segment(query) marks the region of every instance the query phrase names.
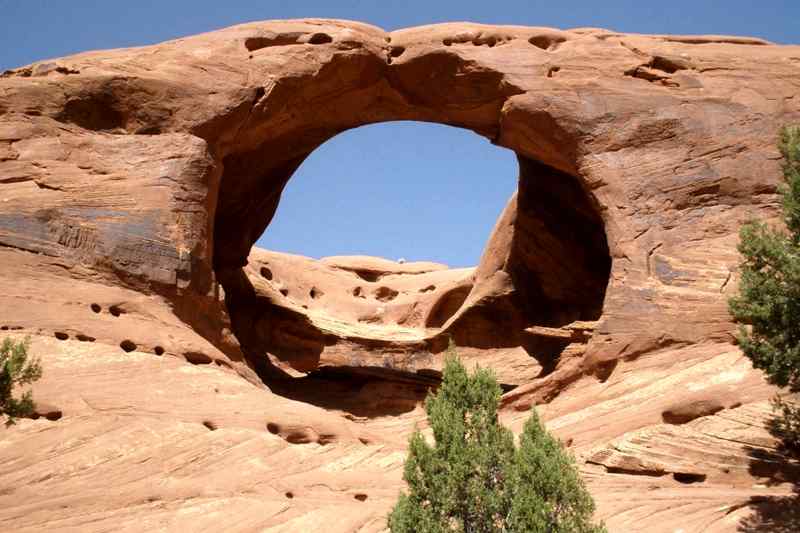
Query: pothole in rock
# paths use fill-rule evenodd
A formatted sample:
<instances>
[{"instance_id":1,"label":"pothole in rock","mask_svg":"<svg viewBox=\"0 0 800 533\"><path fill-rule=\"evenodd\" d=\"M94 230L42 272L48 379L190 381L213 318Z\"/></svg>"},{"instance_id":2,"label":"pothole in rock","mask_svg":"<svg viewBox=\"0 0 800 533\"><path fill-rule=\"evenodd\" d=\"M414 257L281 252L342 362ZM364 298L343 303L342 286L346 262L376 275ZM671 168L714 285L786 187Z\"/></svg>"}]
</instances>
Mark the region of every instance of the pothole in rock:
<instances>
[{"instance_id":1,"label":"pothole in rock","mask_svg":"<svg viewBox=\"0 0 800 533\"><path fill-rule=\"evenodd\" d=\"M689 484L700 483L705 481L707 476L704 474L697 473L675 472L673 475L673 479L683 484Z\"/></svg>"},{"instance_id":2,"label":"pothole in rock","mask_svg":"<svg viewBox=\"0 0 800 533\"><path fill-rule=\"evenodd\" d=\"M385 286L381 286L375 290L373 294L376 299L382 302L386 302L390 301L394 299L398 296L399 292L398 291Z\"/></svg>"},{"instance_id":3,"label":"pothole in rock","mask_svg":"<svg viewBox=\"0 0 800 533\"><path fill-rule=\"evenodd\" d=\"M125 339L119 344L123 351L127 352L131 352L137 349L137 344L130 340Z\"/></svg>"}]
</instances>

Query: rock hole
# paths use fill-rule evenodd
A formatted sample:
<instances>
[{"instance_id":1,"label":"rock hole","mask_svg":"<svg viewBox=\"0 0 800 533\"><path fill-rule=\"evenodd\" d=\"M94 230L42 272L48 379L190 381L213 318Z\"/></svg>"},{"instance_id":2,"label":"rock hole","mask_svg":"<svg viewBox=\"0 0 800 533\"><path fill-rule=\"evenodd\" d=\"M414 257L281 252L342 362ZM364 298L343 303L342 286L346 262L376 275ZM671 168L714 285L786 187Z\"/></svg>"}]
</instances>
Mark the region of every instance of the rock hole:
<instances>
[{"instance_id":1,"label":"rock hole","mask_svg":"<svg viewBox=\"0 0 800 533\"><path fill-rule=\"evenodd\" d=\"M303 34L298 32L289 32L291 33L271 34L264 36L250 37L244 40L244 47L250 52L252 52L266 48L276 46L283 46L299 44L299 40Z\"/></svg>"},{"instance_id":2,"label":"rock hole","mask_svg":"<svg viewBox=\"0 0 800 533\"><path fill-rule=\"evenodd\" d=\"M96 303L92 303L90 307L91 307L91 310L95 313L99 313L102 311L102 307L98 304Z\"/></svg>"},{"instance_id":3,"label":"rock hole","mask_svg":"<svg viewBox=\"0 0 800 533\"><path fill-rule=\"evenodd\" d=\"M245 48L249 51L254 51L270 46L271 43L268 39L259 37L253 37L245 39L244 44ZM252 54L250 56L252 59Z\"/></svg>"},{"instance_id":4,"label":"rock hole","mask_svg":"<svg viewBox=\"0 0 800 533\"><path fill-rule=\"evenodd\" d=\"M40 418L44 418L50 421L56 421L62 418L63 412L57 407L47 404L36 404L30 418L36 420Z\"/></svg>"},{"instance_id":5,"label":"rock hole","mask_svg":"<svg viewBox=\"0 0 800 533\"><path fill-rule=\"evenodd\" d=\"M351 271L358 276L363 280L367 282L373 283L379 280L383 273L367 270L361 270L357 269Z\"/></svg>"},{"instance_id":6,"label":"rock hole","mask_svg":"<svg viewBox=\"0 0 800 533\"><path fill-rule=\"evenodd\" d=\"M323 33L314 33L310 38L308 42L313 45L316 45L330 43L334 40L330 35Z\"/></svg>"},{"instance_id":7,"label":"rock hole","mask_svg":"<svg viewBox=\"0 0 800 533\"><path fill-rule=\"evenodd\" d=\"M268 280L272 280L273 276L272 272L269 268L265 267L261 267L260 272L261 276L266 279Z\"/></svg>"},{"instance_id":8,"label":"rock hole","mask_svg":"<svg viewBox=\"0 0 800 533\"><path fill-rule=\"evenodd\" d=\"M713 415L725 409L724 404L718 400L714 399L699 400L689 401L671 406L664 410L661 415L664 423L676 425L682 425L702 417Z\"/></svg>"},{"instance_id":9,"label":"rock hole","mask_svg":"<svg viewBox=\"0 0 800 533\"><path fill-rule=\"evenodd\" d=\"M214 361L211 357L203 353L197 352L188 352L184 354L185 359L190 363L196 365L205 365L210 364Z\"/></svg>"},{"instance_id":10,"label":"rock hole","mask_svg":"<svg viewBox=\"0 0 800 533\"><path fill-rule=\"evenodd\" d=\"M554 74L559 72L560 71L560 67L556 66L552 66L554 67L550 67L547 74L547 77L550 78L554 77Z\"/></svg>"},{"instance_id":11,"label":"rock hole","mask_svg":"<svg viewBox=\"0 0 800 533\"><path fill-rule=\"evenodd\" d=\"M0 330L7 331L9 328L9 326L5 325L4 325L0 327Z\"/></svg>"},{"instance_id":12,"label":"rock hole","mask_svg":"<svg viewBox=\"0 0 800 533\"><path fill-rule=\"evenodd\" d=\"M399 46L395 46L397 47L392 47L390 51L390 57L395 58L399 57L406 51L405 47Z\"/></svg>"},{"instance_id":13,"label":"rock hole","mask_svg":"<svg viewBox=\"0 0 800 533\"><path fill-rule=\"evenodd\" d=\"M279 427L277 424L273 423L268 423L266 426L267 430L269 433L277 435L279 432Z\"/></svg>"},{"instance_id":14,"label":"rock hole","mask_svg":"<svg viewBox=\"0 0 800 533\"><path fill-rule=\"evenodd\" d=\"M538 35L531 37L528 41L529 43L543 50L553 50L561 43L566 41L565 37L550 35Z\"/></svg>"},{"instance_id":15,"label":"rock hole","mask_svg":"<svg viewBox=\"0 0 800 533\"><path fill-rule=\"evenodd\" d=\"M363 445L367 445L370 444L370 440L364 437L359 437L359 439L358 439Z\"/></svg>"},{"instance_id":16,"label":"rock hole","mask_svg":"<svg viewBox=\"0 0 800 533\"><path fill-rule=\"evenodd\" d=\"M354 495L354 499L355 499L362 502L366 501L368 497L367 495L362 493L359 493Z\"/></svg>"},{"instance_id":17,"label":"rock hole","mask_svg":"<svg viewBox=\"0 0 800 533\"><path fill-rule=\"evenodd\" d=\"M215 359L215 364L220 367L231 369L232 367L227 361L218 359Z\"/></svg>"},{"instance_id":18,"label":"rock hole","mask_svg":"<svg viewBox=\"0 0 800 533\"><path fill-rule=\"evenodd\" d=\"M294 498L294 494L290 491L286 491L288 492L285 492L285 497L288 499L292 499Z\"/></svg>"},{"instance_id":19,"label":"rock hole","mask_svg":"<svg viewBox=\"0 0 800 533\"><path fill-rule=\"evenodd\" d=\"M382 286L374 291L374 295L377 300L384 302L390 301L396 298L399 292L386 286Z\"/></svg>"},{"instance_id":20,"label":"rock hole","mask_svg":"<svg viewBox=\"0 0 800 533\"><path fill-rule=\"evenodd\" d=\"M165 352L164 348L160 346L155 346L154 349L154 353L159 356L162 356Z\"/></svg>"},{"instance_id":21,"label":"rock hole","mask_svg":"<svg viewBox=\"0 0 800 533\"><path fill-rule=\"evenodd\" d=\"M365 298L362 287L358 286L354 288L352 292L353 296L361 298Z\"/></svg>"},{"instance_id":22,"label":"rock hole","mask_svg":"<svg viewBox=\"0 0 800 533\"><path fill-rule=\"evenodd\" d=\"M430 285L428 286L423 288L418 291L421 293L430 292L435 290L436 289L435 285Z\"/></svg>"},{"instance_id":23,"label":"rock hole","mask_svg":"<svg viewBox=\"0 0 800 533\"><path fill-rule=\"evenodd\" d=\"M654 477L660 477L665 475L665 471L658 469L634 469L617 466L612 466L604 465L607 473L614 474L634 475Z\"/></svg>"},{"instance_id":24,"label":"rock hole","mask_svg":"<svg viewBox=\"0 0 800 533\"><path fill-rule=\"evenodd\" d=\"M615 359L616 360L607 361L597 364L594 374L598 379L601 383L605 383L610 377L613 373L619 361Z\"/></svg>"},{"instance_id":25,"label":"rock hole","mask_svg":"<svg viewBox=\"0 0 800 533\"><path fill-rule=\"evenodd\" d=\"M445 45L443 46L451 46L452 44L452 40L450 39L445 39L441 42Z\"/></svg>"},{"instance_id":26,"label":"rock hole","mask_svg":"<svg viewBox=\"0 0 800 533\"><path fill-rule=\"evenodd\" d=\"M691 484L695 483L704 482L707 476L705 474L693 473L675 472L672 477L677 481L684 484Z\"/></svg>"},{"instance_id":27,"label":"rock hole","mask_svg":"<svg viewBox=\"0 0 800 533\"><path fill-rule=\"evenodd\" d=\"M313 429L305 427L301 428L292 428L284 435L282 435L285 440L291 444L307 444L317 442L319 442L319 437Z\"/></svg>"},{"instance_id":28,"label":"rock hole","mask_svg":"<svg viewBox=\"0 0 800 533\"><path fill-rule=\"evenodd\" d=\"M145 125L135 130L133 134L140 135L157 135L163 133L160 127L156 125Z\"/></svg>"},{"instance_id":29,"label":"rock hole","mask_svg":"<svg viewBox=\"0 0 800 533\"><path fill-rule=\"evenodd\" d=\"M83 342L95 342L96 338L83 334L77 334L76 337L77 340Z\"/></svg>"},{"instance_id":30,"label":"rock hole","mask_svg":"<svg viewBox=\"0 0 800 533\"><path fill-rule=\"evenodd\" d=\"M117 109L118 105L113 94L113 93L90 94L68 100L61 111L53 118L63 123L71 123L88 130L97 131L106 131L124 127L125 123L125 116Z\"/></svg>"},{"instance_id":31,"label":"rock hole","mask_svg":"<svg viewBox=\"0 0 800 533\"><path fill-rule=\"evenodd\" d=\"M137 346L133 341L129 340L125 339L127 340L123 340L120 344L120 347L126 352L131 352L135 350L136 350Z\"/></svg>"},{"instance_id":32,"label":"rock hole","mask_svg":"<svg viewBox=\"0 0 800 533\"><path fill-rule=\"evenodd\" d=\"M316 299L324 295L324 293L318 289L314 287L313 286L309 292L309 296L313 299Z\"/></svg>"},{"instance_id":33,"label":"rock hole","mask_svg":"<svg viewBox=\"0 0 800 533\"><path fill-rule=\"evenodd\" d=\"M123 312L121 308L115 305L113 305L109 307L109 311L113 316L118 317L122 314L123 314Z\"/></svg>"},{"instance_id":34,"label":"rock hole","mask_svg":"<svg viewBox=\"0 0 800 533\"><path fill-rule=\"evenodd\" d=\"M685 70L689 68L688 62L679 58L673 58L662 56L654 56L651 61L650 66L655 69L672 74L680 70Z\"/></svg>"},{"instance_id":35,"label":"rock hole","mask_svg":"<svg viewBox=\"0 0 800 533\"><path fill-rule=\"evenodd\" d=\"M336 436L331 434L322 434L320 435L319 435L316 441L319 444L323 446L330 444L336 441Z\"/></svg>"},{"instance_id":36,"label":"rock hole","mask_svg":"<svg viewBox=\"0 0 800 533\"><path fill-rule=\"evenodd\" d=\"M632 68L624 71L623 75L644 80L651 83L655 83L669 87L677 87L681 85L672 79L667 75L662 75L655 71L657 70L644 65Z\"/></svg>"},{"instance_id":37,"label":"rock hole","mask_svg":"<svg viewBox=\"0 0 800 533\"><path fill-rule=\"evenodd\" d=\"M65 340L69 339L69 335L67 333L61 332L55 332L54 335L58 340Z\"/></svg>"},{"instance_id":38,"label":"rock hole","mask_svg":"<svg viewBox=\"0 0 800 533\"><path fill-rule=\"evenodd\" d=\"M522 348L542 366L536 378L542 378L554 372L559 364L561 354L572 341L568 338L536 332L536 327L526 329L522 339ZM602 383L610 375L610 371L604 367L603 373L599 376Z\"/></svg>"},{"instance_id":39,"label":"rock hole","mask_svg":"<svg viewBox=\"0 0 800 533\"><path fill-rule=\"evenodd\" d=\"M494 47L496 44L496 40L493 38L489 38L484 40L482 39L475 39L471 42L475 46L481 46L485 45L489 47Z\"/></svg>"},{"instance_id":40,"label":"rock hole","mask_svg":"<svg viewBox=\"0 0 800 533\"><path fill-rule=\"evenodd\" d=\"M448 291L433 305L425 322L425 327L432 327L436 328L441 327L460 309L472 289L471 285L456 287Z\"/></svg>"},{"instance_id":41,"label":"rock hole","mask_svg":"<svg viewBox=\"0 0 800 533\"><path fill-rule=\"evenodd\" d=\"M285 297L287 297L289 293L288 289L284 288L281 288L279 292Z\"/></svg>"},{"instance_id":42,"label":"rock hole","mask_svg":"<svg viewBox=\"0 0 800 533\"><path fill-rule=\"evenodd\" d=\"M529 43L541 49L546 50L549 45L549 40L543 37L532 37L529 39Z\"/></svg>"},{"instance_id":43,"label":"rock hole","mask_svg":"<svg viewBox=\"0 0 800 533\"><path fill-rule=\"evenodd\" d=\"M214 422L206 420L202 422L203 425L211 431L214 431L218 429L218 427Z\"/></svg>"}]
</instances>

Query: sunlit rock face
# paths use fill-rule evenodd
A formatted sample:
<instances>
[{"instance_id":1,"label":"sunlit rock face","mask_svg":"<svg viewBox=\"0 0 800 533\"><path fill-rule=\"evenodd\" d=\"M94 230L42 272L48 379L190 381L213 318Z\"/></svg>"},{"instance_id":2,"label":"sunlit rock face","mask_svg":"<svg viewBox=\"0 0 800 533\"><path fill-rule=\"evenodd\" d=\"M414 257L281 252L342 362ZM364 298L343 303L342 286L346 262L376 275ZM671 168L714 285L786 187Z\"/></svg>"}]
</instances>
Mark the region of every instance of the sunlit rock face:
<instances>
[{"instance_id":1,"label":"sunlit rock face","mask_svg":"<svg viewBox=\"0 0 800 533\"><path fill-rule=\"evenodd\" d=\"M772 391L735 348L725 301L736 287L737 231L743 220L777 215L781 160L775 146L779 126L800 121L800 48L738 37L629 35L604 31L446 24L390 32L350 21L304 20L253 23L143 48L85 53L7 71L0 80L0 330L13 336L29 335L46 371L34 393L51 415L1 430L0 525L9 530L202 529L300 531L380 531L399 489L406 437L424 418L419 402L438 382L445 349L451 337L468 363L492 367L505 389L502 418L518 430L530 406L537 405L553 431L572 446L606 523L613 531L733 531L782 512L798 472L776 454L773 438L762 428ZM274 216L284 186L304 159L326 140L349 128L389 120L423 120L469 129L518 154L520 186L499 218L474 269L346 256L315 260L252 248Z\"/></svg>"}]
</instances>

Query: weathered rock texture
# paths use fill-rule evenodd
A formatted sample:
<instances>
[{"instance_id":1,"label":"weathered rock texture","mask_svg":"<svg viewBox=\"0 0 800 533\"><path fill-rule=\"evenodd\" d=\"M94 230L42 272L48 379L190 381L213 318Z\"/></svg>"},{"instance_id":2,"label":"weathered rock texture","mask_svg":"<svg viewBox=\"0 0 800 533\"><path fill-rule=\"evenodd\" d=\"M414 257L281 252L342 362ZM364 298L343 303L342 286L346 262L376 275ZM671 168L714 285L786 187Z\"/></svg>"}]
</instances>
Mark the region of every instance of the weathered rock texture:
<instances>
[{"instance_id":1,"label":"weathered rock texture","mask_svg":"<svg viewBox=\"0 0 800 533\"><path fill-rule=\"evenodd\" d=\"M743 220L775 216L780 176L776 137L780 125L800 121L800 49L747 38L711 36L646 36L605 31L447 24L390 32L349 21L305 20L254 23L143 48L86 53L8 71L0 82L0 329L33 338L33 351L42 356L46 376L34 387L44 415L0 432L0 525L5 530L125 531L158 530L379 531L400 488L405 441L415 423L425 423L419 402L437 382L448 337L454 337L466 359L494 368L506 389L503 418L517 429L536 403L553 431L572 446L611 531L729 531L791 521L798 474L763 427L772 391L733 345L726 300L736 285L737 231ZM402 264L368 258L330 258L318 261L251 248L275 212L284 185L307 155L338 132L365 124L398 119L431 121L470 129L519 155L519 188L499 219L476 269L451 270L432 263Z\"/></svg>"}]
</instances>

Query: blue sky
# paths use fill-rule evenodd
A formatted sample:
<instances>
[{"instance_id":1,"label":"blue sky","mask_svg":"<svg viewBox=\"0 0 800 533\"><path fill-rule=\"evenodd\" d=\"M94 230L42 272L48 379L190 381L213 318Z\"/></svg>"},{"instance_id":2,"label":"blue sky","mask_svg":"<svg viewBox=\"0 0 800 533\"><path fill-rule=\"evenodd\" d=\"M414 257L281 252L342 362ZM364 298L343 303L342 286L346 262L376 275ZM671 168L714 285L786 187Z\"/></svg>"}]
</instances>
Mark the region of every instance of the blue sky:
<instances>
[{"instance_id":1,"label":"blue sky","mask_svg":"<svg viewBox=\"0 0 800 533\"><path fill-rule=\"evenodd\" d=\"M388 123L359 128L339 135L315 151L290 182L274 222L259 243L269 248L317 257L338 254L365 254L412 260L437 260L457 267L475 264L497 216L515 187L516 163L511 153L470 132L437 125L414 123ZM87 0L0 0L0 71L44 59L86 50L142 45L255 20L286 18L321 17L361 20L390 30L415 25L451 21L548 26L564 28L594 26L629 32L694 34L705 33L756 36L780 43L800 43L800 0L753 0L589 1L353 0L234 1L182 0L91 1Z\"/></svg>"}]
</instances>

